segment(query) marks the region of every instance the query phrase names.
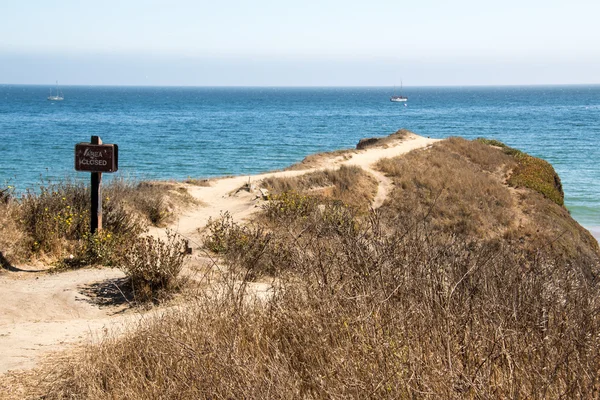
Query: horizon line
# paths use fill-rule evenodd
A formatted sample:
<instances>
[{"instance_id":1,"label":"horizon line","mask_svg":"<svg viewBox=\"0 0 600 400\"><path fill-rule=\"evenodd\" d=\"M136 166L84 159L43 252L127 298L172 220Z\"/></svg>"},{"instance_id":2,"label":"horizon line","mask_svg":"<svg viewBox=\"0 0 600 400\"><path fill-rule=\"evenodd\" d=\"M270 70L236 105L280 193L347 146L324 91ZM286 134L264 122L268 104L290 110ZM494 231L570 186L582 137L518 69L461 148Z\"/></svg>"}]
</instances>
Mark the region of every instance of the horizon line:
<instances>
[{"instance_id":1,"label":"horizon line","mask_svg":"<svg viewBox=\"0 0 600 400\"><path fill-rule=\"evenodd\" d=\"M61 87L136 87L159 88L333 88L387 88L396 86L398 85L172 85L166 84L162 85L150 84L60 84ZM600 86L600 83L534 83L532 84L455 84L407 85L403 85L404 88L445 88L478 87L482 88L489 87L553 87L560 86L564 87L571 86ZM53 83L0 83L0 86L56 86L56 81Z\"/></svg>"}]
</instances>

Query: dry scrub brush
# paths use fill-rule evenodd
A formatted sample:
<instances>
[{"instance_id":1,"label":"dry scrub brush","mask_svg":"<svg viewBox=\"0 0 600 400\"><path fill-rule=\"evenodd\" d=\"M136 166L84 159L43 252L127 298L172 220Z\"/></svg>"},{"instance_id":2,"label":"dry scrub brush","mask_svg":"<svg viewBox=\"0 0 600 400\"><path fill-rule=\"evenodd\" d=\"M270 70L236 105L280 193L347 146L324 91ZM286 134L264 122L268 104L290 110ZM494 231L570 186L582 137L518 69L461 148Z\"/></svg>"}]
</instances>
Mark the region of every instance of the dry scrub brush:
<instances>
[{"instance_id":1,"label":"dry scrub brush","mask_svg":"<svg viewBox=\"0 0 600 400\"><path fill-rule=\"evenodd\" d=\"M0 196L0 269L9 267L13 263L25 257L26 253L25 249L21 244L23 239L24 233L20 228L18 220L19 212L18 206L14 201L11 194L11 188L7 188L2 190L2 196Z\"/></svg>"},{"instance_id":2,"label":"dry scrub brush","mask_svg":"<svg viewBox=\"0 0 600 400\"><path fill-rule=\"evenodd\" d=\"M114 264L121 247L129 247L140 234L144 232L149 224L162 224L172 217L178 207L183 207L194 201L184 188L166 183L139 183L116 178L103 186L103 231L95 235L89 234L90 202L90 190L84 183L75 181L43 182L37 190L29 190L19 197L8 196L0 202L0 211L2 238L0 242L0 251L14 263L37 257L43 258L61 267L71 267L92 264Z\"/></svg>"},{"instance_id":3,"label":"dry scrub brush","mask_svg":"<svg viewBox=\"0 0 600 400\"><path fill-rule=\"evenodd\" d=\"M337 169L328 169L305 174L296 177L278 178L267 178L262 182L262 186L266 188L272 193L276 195L281 195L287 192L305 193L309 192L313 195L319 195L324 198L329 199L335 199L353 207L356 207L364 210L369 208L377 191L377 183L375 179L360 167L356 166L343 166Z\"/></svg>"},{"instance_id":4,"label":"dry scrub brush","mask_svg":"<svg viewBox=\"0 0 600 400\"><path fill-rule=\"evenodd\" d=\"M296 209L300 212L272 213L252 228L244 228L229 220L221 224L215 242L228 244L219 248L230 273L222 278L232 284L211 288L191 306L142 325L137 331L86 350L82 357L53 372L44 383L48 398L335 398L597 398L600 394L600 343L599 296L597 284L566 263L540 254L533 258L499 240L483 240L433 228L425 219L409 225L401 214L361 218L337 202L322 206ZM236 281L267 272L277 276L272 295L262 300L241 299L248 283ZM248 248L259 249L250 260L245 255ZM264 265L278 266L265 272Z\"/></svg>"},{"instance_id":5,"label":"dry scrub brush","mask_svg":"<svg viewBox=\"0 0 600 400\"><path fill-rule=\"evenodd\" d=\"M386 174L394 179L395 188L386 207L401 215L408 217L428 214L435 228L449 232L461 232L467 235L486 237L503 232L514 220L514 202L508 188L499 181L508 173L506 165L512 165L510 157L499 152L490 152L488 146L459 139L451 139L433 146L429 150L412 152L402 157L382 160L377 166ZM460 153L467 153L467 158Z\"/></svg>"},{"instance_id":6,"label":"dry scrub brush","mask_svg":"<svg viewBox=\"0 0 600 400\"><path fill-rule=\"evenodd\" d=\"M169 296L175 291L180 288L183 282L179 275L183 267L183 263L186 255L186 242L173 231L167 231L167 238L163 240L149 236L136 239L130 247L121 254L119 265L129 279L129 283L135 300L140 303L151 302L158 302Z\"/></svg>"},{"instance_id":7,"label":"dry scrub brush","mask_svg":"<svg viewBox=\"0 0 600 400\"><path fill-rule=\"evenodd\" d=\"M28 190L19 201L19 221L25 233L24 244L31 255L44 256L57 260L59 266L77 266L94 263L107 264L114 263L115 246L125 245L145 230L145 224L139 215L124 204L119 197L118 185L108 185L103 194L103 226L104 230L95 235L90 234L89 220L90 194L89 188L81 182L64 181L59 183L50 183L40 186L38 191Z\"/></svg>"},{"instance_id":8,"label":"dry scrub brush","mask_svg":"<svg viewBox=\"0 0 600 400\"><path fill-rule=\"evenodd\" d=\"M430 150L412 152L403 157L381 161L378 166L387 175L393 179L395 187L389 202L384 205L383 211L404 217L409 221L415 217L428 215L432 229L491 239L496 238L506 241L515 247L526 250L533 256L542 249L548 256L561 258L563 262L570 262L584 269L590 277L590 269L597 262L599 251L598 244L592 236L569 216L568 212L562 205L562 195L559 178L548 163L507 147L499 142L486 140L468 141L457 137L434 144ZM515 182L527 182L527 185L515 185Z\"/></svg>"}]
</instances>

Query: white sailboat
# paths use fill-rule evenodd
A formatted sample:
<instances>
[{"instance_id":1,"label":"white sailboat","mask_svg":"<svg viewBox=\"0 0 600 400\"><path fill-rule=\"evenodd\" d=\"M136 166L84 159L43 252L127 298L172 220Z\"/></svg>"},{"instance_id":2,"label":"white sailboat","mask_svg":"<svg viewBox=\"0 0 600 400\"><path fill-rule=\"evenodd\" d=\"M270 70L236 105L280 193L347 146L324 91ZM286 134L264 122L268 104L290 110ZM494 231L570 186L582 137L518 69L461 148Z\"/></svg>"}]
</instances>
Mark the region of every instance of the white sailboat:
<instances>
[{"instance_id":1,"label":"white sailboat","mask_svg":"<svg viewBox=\"0 0 600 400\"><path fill-rule=\"evenodd\" d=\"M401 82L400 95L394 95L390 97L390 101L393 102L407 102L408 98L406 96L402 96L402 80ZM395 88L394 91L395 93Z\"/></svg>"},{"instance_id":2,"label":"white sailboat","mask_svg":"<svg viewBox=\"0 0 600 400\"><path fill-rule=\"evenodd\" d=\"M56 95L53 96L52 94L52 90L50 88L50 96L47 97L48 100L53 101L60 101L64 100L64 98L62 92L59 92L58 80L57 82L56 80Z\"/></svg>"}]
</instances>

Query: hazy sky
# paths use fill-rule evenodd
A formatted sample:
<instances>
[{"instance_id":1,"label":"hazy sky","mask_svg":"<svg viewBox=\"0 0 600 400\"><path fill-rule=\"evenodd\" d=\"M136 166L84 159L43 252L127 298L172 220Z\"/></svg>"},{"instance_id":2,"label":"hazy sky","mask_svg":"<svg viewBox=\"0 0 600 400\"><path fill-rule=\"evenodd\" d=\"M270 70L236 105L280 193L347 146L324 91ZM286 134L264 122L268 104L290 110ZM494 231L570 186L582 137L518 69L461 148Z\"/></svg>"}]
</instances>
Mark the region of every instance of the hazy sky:
<instances>
[{"instance_id":1,"label":"hazy sky","mask_svg":"<svg viewBox=\"0 0 600 400\"><path fill-rule=\"evenodd\" d=\"M0 0L0 83L51 83L58 79L62 84L149 85L390 86L403 81L406 86L431 85L545 84L600 83L600 0L517 0L487 1L463 0L445 1L423 0L316 1L256 0L249 1L135 0L72 1L62 0Z\"/></svg>"}]
</instances>

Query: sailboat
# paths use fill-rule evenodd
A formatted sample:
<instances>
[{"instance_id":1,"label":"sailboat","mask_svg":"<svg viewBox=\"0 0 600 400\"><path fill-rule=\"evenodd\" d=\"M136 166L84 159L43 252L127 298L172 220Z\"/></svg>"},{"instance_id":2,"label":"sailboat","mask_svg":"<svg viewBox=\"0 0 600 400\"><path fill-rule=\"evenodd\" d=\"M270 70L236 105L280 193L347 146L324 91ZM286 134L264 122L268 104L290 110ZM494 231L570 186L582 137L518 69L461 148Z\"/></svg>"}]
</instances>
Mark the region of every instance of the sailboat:
<instances>
[{"instance_id":1,"label":"sailboat","mask_svg":"<svg viewBox=\"0 0 600 400\"><path fill-rule=\"evenodd\" d=\"M62 92L59 92L58 80L57 82L56 80L56 95L54 96L52 95L52 91L50 88L50 96L47 97L48 100L53 101L60 101L64 100L64 98Z\"/></svg>"},{"instance_id":2,"label":"sailboat","mask_svg":"<svg viewBox=\"0 0 600 400\"><path fill-rule=\"evenodd\" d=\"M400 95L394 95L390 97L390 101L393 102L407 102L408 98L406 96L402 96L402 80L401 82ZM395 88L394 91L395 93Z\"/></svg>"}]
</instances>

